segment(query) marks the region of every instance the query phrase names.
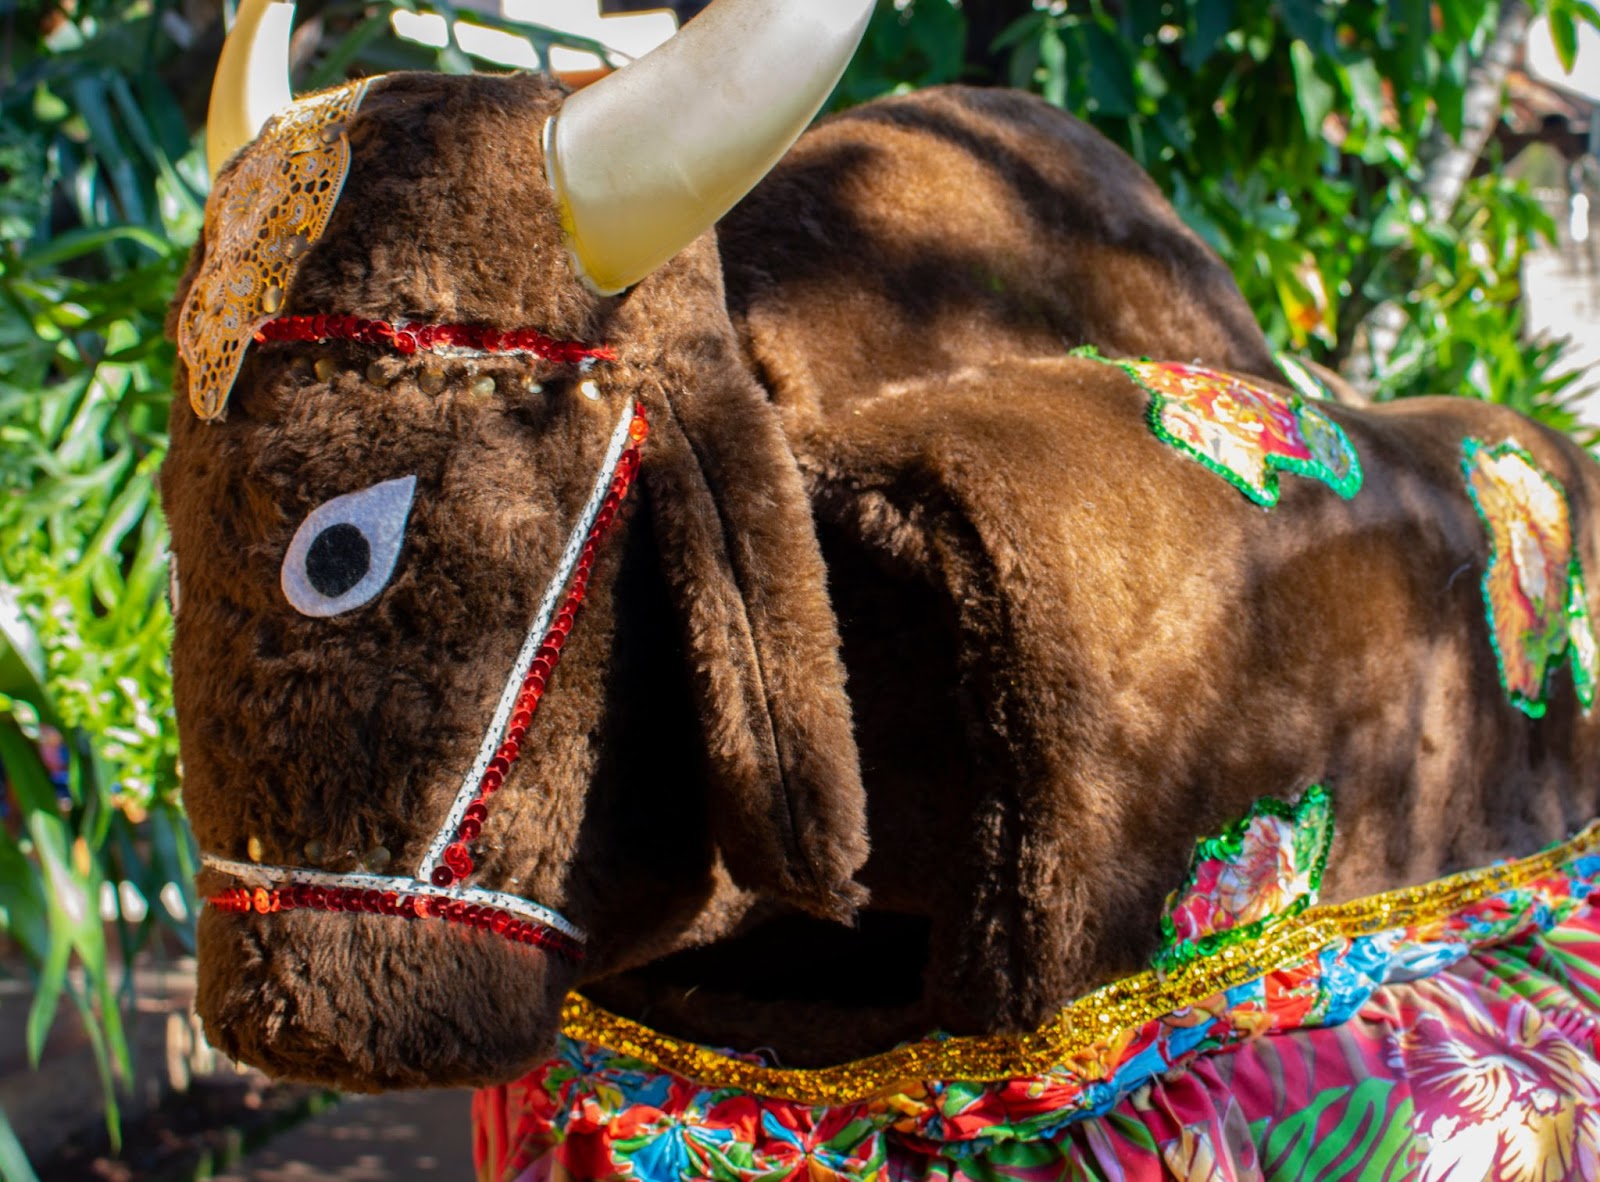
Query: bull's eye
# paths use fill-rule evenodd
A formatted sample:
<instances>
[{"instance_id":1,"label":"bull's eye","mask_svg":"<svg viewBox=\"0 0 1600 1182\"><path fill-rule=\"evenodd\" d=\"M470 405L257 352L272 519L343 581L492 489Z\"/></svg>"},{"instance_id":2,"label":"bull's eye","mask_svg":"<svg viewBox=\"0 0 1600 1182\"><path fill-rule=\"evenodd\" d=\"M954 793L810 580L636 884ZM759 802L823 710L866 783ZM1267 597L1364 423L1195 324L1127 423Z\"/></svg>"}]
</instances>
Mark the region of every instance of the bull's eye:
<instances>
[{"instance_id":1,"label":"bull's eye","mask_svg":"<svg viewBox=\"0 0 1600 1182\"><path fill-rule=\"evenodd\" d=\"M416 485L415 476L407 476L334 498L313 510L300 525L289 545L281 570L281 585L286 598L302 615L325 618L347 612L370 601L386 586L392 574L403 540Z\"/></svg>"}]
</instances>

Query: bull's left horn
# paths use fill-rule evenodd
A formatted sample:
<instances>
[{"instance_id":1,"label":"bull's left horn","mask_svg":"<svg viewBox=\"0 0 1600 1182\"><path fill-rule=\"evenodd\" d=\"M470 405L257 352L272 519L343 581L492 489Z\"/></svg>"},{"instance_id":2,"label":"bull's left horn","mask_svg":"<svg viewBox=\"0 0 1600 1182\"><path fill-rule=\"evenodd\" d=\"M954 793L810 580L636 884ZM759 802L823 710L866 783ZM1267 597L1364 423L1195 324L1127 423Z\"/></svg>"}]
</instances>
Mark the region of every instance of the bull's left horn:
<instances>
[{"instance_id":1,"label":"bull's left horn","mask_svg":"<svg viewBox=\"0 0 1600 1182\"><path fill-rule=\"evenodd\" d=\"M289 104L293 98L289 74L289 51L295 4L282 0L241 0L234 24L225 41L214 77L208 112L206 139L208 166L213 179L236 150L253 140L270 117Z\"/></svg>"},{"instance_id":2,"label":"bull's left horn","mask_svg":"<svg viewBox=\"0 0 1600 1182\"><path fill-rule=\"evenodd\" d=\"M710 227L766 174L804 129L831 92L854 52L873 9L873 0L718 0L672 39L636 63L569 97L544 129L549 180L558 199L570 248L586 281L601 294L615 294L644 278Z\"/></svg>"}]
</instances>

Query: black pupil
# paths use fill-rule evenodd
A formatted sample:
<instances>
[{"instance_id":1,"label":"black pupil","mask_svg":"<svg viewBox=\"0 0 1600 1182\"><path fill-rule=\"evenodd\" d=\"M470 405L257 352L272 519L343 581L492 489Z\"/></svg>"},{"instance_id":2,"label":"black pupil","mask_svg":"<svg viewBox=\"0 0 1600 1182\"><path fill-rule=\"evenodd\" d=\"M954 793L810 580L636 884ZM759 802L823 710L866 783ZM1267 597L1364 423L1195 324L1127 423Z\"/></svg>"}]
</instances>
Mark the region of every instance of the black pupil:
<instances>
[{"instance_id":1,"label":"black pupil","mask_svg":"<svg viewBox=\"0 0 1600 1182\"><path fill-rule=\"evenodd\" d=\"M324 596L335 598L347 592L361 581L370 568L371 546L359 527L349 523L339 523L322 530L311 543L305 560L306 574L313 587Z\"/></svg>"}]
</instances>

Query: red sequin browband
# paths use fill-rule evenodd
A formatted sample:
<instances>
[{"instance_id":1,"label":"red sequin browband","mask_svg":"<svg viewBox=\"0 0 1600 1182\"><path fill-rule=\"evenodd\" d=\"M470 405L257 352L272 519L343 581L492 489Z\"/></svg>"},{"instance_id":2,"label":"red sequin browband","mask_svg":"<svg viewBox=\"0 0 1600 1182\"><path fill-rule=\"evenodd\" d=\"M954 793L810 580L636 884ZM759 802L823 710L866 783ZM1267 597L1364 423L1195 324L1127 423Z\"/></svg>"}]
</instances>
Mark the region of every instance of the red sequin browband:
<instances>
[{"instance_id":1,"label":"red sequin browband","mask_svg":"<svg viewBox=\"0 0 1600 1182\"><path fill-rule=\"evenodd\" d=\"M598 361L615 361L616 353L609 348L557 340L533 329L499 330L481 325L439 324L371 320L350 316L306 315L278 317L259 326L252 339L260 343L285 341L319 343L339 340L389 346L405 356L421 351L456 351L496 354L528 355L553 362L587 367Z\"/></svg>"},{"instance_id":2,"label":"red sequin browband","mask_svg":"<svg viewBox=\"0 0 1600 1182\"><path fill-rule=\"evenodd\" d=\"M595 554L635 480L648 427L643 405L637 403L620 418L595 488L581 515L487 732L485 745L412 878L259 865L204 856L205 866L258 885L231 888L205 900L221 911L267 914L295 910L379 914L468 925L515 942L582 960L582 933L555 912L520 897L465 885L476 866L471 848L489 815L488 802L509 774L584 601ZM530 329L503 333L479 327L395 325L347 316L283 317L263 325L255 339L309 341L340 339L387 344L406 354L421 348L531 354L547 360L587 367L595 361L615 359L612 350L556 341ZM491 735L503 736L495 747L489 745Z\"/></svg>"}]
</instances>

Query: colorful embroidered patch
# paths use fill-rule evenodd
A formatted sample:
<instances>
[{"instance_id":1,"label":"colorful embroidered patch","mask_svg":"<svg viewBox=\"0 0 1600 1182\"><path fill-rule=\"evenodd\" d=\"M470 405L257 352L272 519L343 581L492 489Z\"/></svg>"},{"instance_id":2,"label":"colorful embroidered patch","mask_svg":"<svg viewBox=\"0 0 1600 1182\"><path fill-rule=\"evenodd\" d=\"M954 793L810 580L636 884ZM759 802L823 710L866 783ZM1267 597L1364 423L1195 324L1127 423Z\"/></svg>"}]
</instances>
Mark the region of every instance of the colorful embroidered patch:
<instances>
[{"instance_id":1,"label":"colorful embroidered patch","mask_svg":"<svg viewBox=\"0 0 1600 1182\"><path fill-rule=\"evenodd\" d=\"M269 121L253 147L230 173L220 178L205 207L205 257L184 302L178 322L178 348L188 368L189 398L196 415L207 421L221 417L249 345L256 331L280 310L302 258L323 233L338 201L350 165L346 123L359 107L370 78L294 102Z\"/></svg>"},{"instance_id":2,"label":"colorful embroidered patch","mask_svg":"<svg viewBox=\"0 0 1600 1182\"><path fill-rule=\"evenodd\" d=\"M1363 479L1359 456L1343 429L1320 409L1305 402L1299 395L1284 395L1225 373L1178 363L1120 360L1111 362L1129 374L1150 396L1149 423L1157 436L1231 482L1257 504L1271 509L1279 499L1278 471L1288 471L1322 481L1346 500L1358 493ZM1097 354L1081 350L1077 355L1098 358Z\"/></svg>"},{"instance_id":3,"label":"colorful embroidered patch","mask_svg":"<svg viewBox=\"0 0 1600 1182\"><path fill-rule=\"evenodd\" d=\"M1163 969L1258 935L1270 924L1298 914L1315 902L1334 832L1331 799L1322 785L1312 785L1295 806L1270 798L1257 802L1248 817L1231 825L1222 835L1198 843L1185 884L1171 896L1161 920L1163 943L1155 962Z\"/></svg>"},{"instance_id":4,"label":"colorful embroidered patch","mask_svg":"<svg viewBox=\"0 0 1600 1182\"><path fill-rule=\"evenodd\" d=\"M1469 496L1489 536L1490 551L1481 586L1502 685L1510 701L1533 719L1545 714L1552 672L1569 653L1575 690L1586 713L1593 704L1600 661L1579 558L1572 537L1570 508L1562 485L1539 467L1529 452L1510 439L1492 448L1479 439L1464 439L1462 464Z\"/></svg>"}]
</instances>

